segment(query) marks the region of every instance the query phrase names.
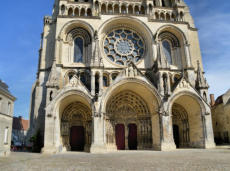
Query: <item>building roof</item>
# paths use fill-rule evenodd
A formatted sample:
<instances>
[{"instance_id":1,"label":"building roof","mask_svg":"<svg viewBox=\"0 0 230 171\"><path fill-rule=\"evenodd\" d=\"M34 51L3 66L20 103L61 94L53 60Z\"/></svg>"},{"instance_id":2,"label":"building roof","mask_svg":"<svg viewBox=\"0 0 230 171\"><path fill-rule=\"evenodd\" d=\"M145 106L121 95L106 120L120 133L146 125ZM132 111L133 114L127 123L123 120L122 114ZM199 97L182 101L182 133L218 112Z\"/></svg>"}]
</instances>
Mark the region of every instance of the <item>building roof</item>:
<instances>
[{"instance_id":1,"label":"building roof","mask_svg":"<svg viewBox=\"0 0 230 171\"><path fill-rule=\"evenodd\" d=\"M19 116L20 117L14 117L13 120L13 129L18 130L22 130L27 131L29 127L29 121L24 119L23 118Z\"/></svg>"},{"instance_id":2,"label":"building roof","mask_svg":"<svg viewBox=\"0 0 230 171\"><path fill-rule=\"evenodd\" d=\"M0 79L0 93L6 96L10 99L14 101L17 99L9 92L8 88L9 88L7 84L5 83Z\"/></svg>"},{"instance_id":3,"label":"building roof","mask_svg":"<svg viewBox=\"0 0 230 171\"><path fill-rule=\"evenodd\" d=\"M223 105L230 104L230 88L226 93L218 97L215 102L215 106L221 104L225 104Z\"/></svg>"},{"instance_id":4,"label":"building roof","mask_svg":"<svg viewBox=\"0 0 230 171\"><path fill-rule=\"evenodd\" d=\"M0 87L6 91L10 91L8 89L8 85L1 80L0 81Z\"/></svg>"}]
</instances>

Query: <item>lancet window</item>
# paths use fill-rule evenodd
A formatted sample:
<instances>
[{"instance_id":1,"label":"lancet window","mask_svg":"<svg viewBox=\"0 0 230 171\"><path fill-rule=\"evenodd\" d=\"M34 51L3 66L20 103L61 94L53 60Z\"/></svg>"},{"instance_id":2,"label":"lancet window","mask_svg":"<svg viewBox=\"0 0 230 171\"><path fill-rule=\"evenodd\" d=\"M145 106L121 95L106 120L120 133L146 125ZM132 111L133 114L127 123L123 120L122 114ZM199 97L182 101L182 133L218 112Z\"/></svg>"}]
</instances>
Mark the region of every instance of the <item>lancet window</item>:
<instances>
[{"instance_id":1,"label":"lancet window","mask_svg":"<svg viewBox=\"0 0 230 171\"><path fill-rule=\"evenodd\" d=\"M84 42L82 38L81 37L77 37L74 42L74 62L83 62L83 47L84 49L83 45L84 47Z\"/></svg>"},{"instance_id":2,"label":"lancet window","mask_svg":"<svg viewBox=\"0 0 230 171\"><path fill-rule=\"evenodd\" d=\"M72 63L85 63L89 61L91 48L91 37L88 31L82 28L78 27L71 30L67 35L67 40L66 40L69 44L69 53L68 62Z\"/></svg>"},{"instance_id":3,"label":"lancet window","mask_svg":"<svg viewBox=\"0 0 230 171\"><path fill-rule=\"evenodd\" d=\"M180 43L177 37L173 34L169 32L163 32L159 35L159 39L161 42L161 56L164 56L167 60L170 65L174 65L180 68L182 67L182 63L181 50Z\"/></svg>"}]
</instances>

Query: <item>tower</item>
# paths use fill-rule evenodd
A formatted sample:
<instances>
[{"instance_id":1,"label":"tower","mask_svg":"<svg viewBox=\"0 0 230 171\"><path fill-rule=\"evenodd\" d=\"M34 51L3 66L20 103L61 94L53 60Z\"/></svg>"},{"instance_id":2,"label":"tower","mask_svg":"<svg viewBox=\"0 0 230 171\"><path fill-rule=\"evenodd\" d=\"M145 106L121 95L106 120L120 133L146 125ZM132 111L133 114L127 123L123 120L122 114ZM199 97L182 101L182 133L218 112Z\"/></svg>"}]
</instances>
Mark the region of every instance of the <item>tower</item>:
<instances>
[{"instance_id":1,"label":"tower","mask_svg":"<svg viewBox=\"0 0 230 171\"><path fill-rule=\"evenodd\" d=\"M127 0L122 1L104 0L56 0L52 17L46 16L44 20L44 30L42 36L42 45L40 51L37 79L32 91L30 121L31 135L36 130L40 130L44 137L44 152L56 152L81 150L96 152L129 149L170 150L182 147L189 147L210 148L214 146L210 107L207 101L208 86L203 74L202 62L197 31L188 7L183 0L139 0L134 2Z\"/></svg>"}]
</instances>

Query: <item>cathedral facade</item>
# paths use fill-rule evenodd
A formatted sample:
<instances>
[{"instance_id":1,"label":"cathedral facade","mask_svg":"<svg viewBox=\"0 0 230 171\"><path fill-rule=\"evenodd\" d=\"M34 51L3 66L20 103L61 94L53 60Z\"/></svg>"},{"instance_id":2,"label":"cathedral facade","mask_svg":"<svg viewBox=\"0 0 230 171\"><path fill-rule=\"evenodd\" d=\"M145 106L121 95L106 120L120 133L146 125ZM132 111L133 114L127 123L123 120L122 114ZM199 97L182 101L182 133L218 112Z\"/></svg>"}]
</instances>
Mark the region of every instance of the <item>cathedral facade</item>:
<instances>
[{"instance_id":1,"label":"cathedral facade","mask_svg":"<svg viewBox=\"0 0 230 171\"><path fill-rule=\"evenodd\" d=\"M50 153L69 151L80 151L101 152L121 150L172 150L178 148L211 148L215 146L213 132L210 106L208 100L208 85L204 75L197 31L188 7L183 0L78 0L55 0L53 15L44 17L44 30L42 36L37 79L32 89L30 117L30 134L34 135L37 130L41 131L44 141L43 152Z\"/></svg>"}]
</instances>

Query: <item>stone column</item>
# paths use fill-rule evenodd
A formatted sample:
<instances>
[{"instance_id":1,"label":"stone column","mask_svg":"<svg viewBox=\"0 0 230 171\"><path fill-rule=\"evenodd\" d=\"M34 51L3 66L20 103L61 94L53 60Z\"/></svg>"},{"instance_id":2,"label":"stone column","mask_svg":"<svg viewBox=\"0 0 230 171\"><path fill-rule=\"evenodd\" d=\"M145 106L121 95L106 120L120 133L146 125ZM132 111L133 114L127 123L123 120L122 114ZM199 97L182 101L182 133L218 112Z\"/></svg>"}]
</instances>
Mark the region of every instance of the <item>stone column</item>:
<instances>
[{"instance_id":1,"label":"stone column","mask_svg":"<svg viewBox=\"0 0 230 171\"><path fill-rule=\"evenodd\" d=\"M95 95L95 72L93 71L91 71L91 93L94 97Z\"/></svg>"},{"instance_id":2,"label":"stone column","mask_svg":"<svg viewBox=\"0 0 230 171\"><path fill-rule=\"evenodd\" d=\"M92 153L96 153L105 152L106 150L105 142L104 137L105 133L104 126L105 123L104 122L103 115L102 117L101 113L97 113L96 111L93 111L93 117L94 115L93 120L93 128L92 132L93 130L92 144L90 148L90 152Z\"/></svg>"},{"instance_id":3,"label":"stone column","mask_svg":"<svg viewBox=\"0 0 230 171\"><path fill-rule=\"evenodd\" d=\"M164 95L163 81L163 77L162 79L163 75L160 71L158 74L158 76L159 80L158 78L159 82L158 86L160 86L158 88L160 92L160 94Z\"/></svg>"},{"instance_id":4,"label":"stone column","mask_svg":"<svg viewBox=\"0 0 230 171\"><path fill-rule=\"evenodd\" d=\"M157 45L156 41L153 41L153 60L154 62L157 58Z\"/></svg>"},{"instance_id":5,"label":"stone column","mask_svg":"<svg viewBox=\"0 0 230 171\"><path fill-rule=\"evenodd\" d=\"M174 142L173 135L172 121L172 117L167 114L168 113L162 112L164 113L160 113L160 122L161 126L160 124L161 136L161 151L167 151L176 149L176 146Z\"/></svg>"},{"instance_id":6,"label":"stone column","mask_svg":"<svg viewBox=\"0 0 230 171\"><path fill-rule=\"evenodd\" d=\"M168 86L168 94L171 94L171 89L170 78L169 74L167 74Z\"/></svg>"},{"instance_id":7,"label":"stone column","mask_svg":"<svg viewBox=\"0 0 230 171\"><path fill-rule=\"evenodd\" d=\"M110 72L109 77L109 86L113 83L112 74Z\"/></svg>"},{"instance_id":8,"label":"stone column","mask_svg":"<svg viewBox=\"0 0 230 171\"><path fill-rule=\"evenodd\" d=\"M106 13L108 13L108 4L106 4Z\"/></svg>"},{"instance_id":9,"label":"stone column","mask_svg":"<svg viewBox=\"0 0 230 171\"><path fill-rule=\"evenodd\" d=\"M180 68L183 68L183 64L181 54L180 47L176 47L175 52L177 56L177 63L179 67L180 65Z\"/></svg>"},{"instance_id":10,"label":"stone column","mask_svg":"<svg viewBox=\"0 0 230 171\"><path fill-rule=\"evenodd\" d=\"M56 118L51 115L53 114L46 114L45 119L45 128L44 135L45 133L44 138L44 146L42 150L42 154L43 153L51 154L57 152L57 150L55 146L56 145L55 142L55 120Z\"/></svg>"},{"instance_id":11,"label":"stone column","mask_svg":"<svg viewBox=\"0 0 230 171\"><path fill-rule=\"evenodd\" d=\"M189 48L190 45L186 43L184 46L185 46L185 50L186 62L187 67L190 68L192 66L191 63L191 57L190 53Z\"/></svg>"},{"instance_id":12,"label":"stone column","mask_svg":"<svg viewBox=\"0 0 230 171\"><path fill-rule=\"evenodd\" d=\"M103 91L103 72L101 71L99 75L99 95L102 95Z\"/></svg>"},{"instance_id":13,"label":"stone column","mask_svg":"<svg viewBox=\"0 0 230 171\"><path fill-rule=\"evenodd\" d=\"M202 115L203 124L204 140L205 141L204 144L204 148L215 148L215 144L214 140L213 129L212 123L211 112L208 112Z\"/></svg>"},{"instance_id":14,"label":"stone column","mask_svg":"<svg viewBox=\"0 0 230 171\"><path fill-rule=\"evenodd\" d=\"M140 148L141 142L141 125L140 127L141 123L140 120L138 120L137 125L137 148L138 150L142 148Z\"/></svg>"},{"instance_id":15,"label":"stone column","mask_svg":"<svg viewBox=\"0 0 230 171\"><path fill-rule=\"evenodd\" d=\"M101 3L99 3L98 11L98 15L101 15Z\"/></svg>"},{"instance_id":16,"label":"stone column","mask_svg":"<svg viewBox=\"0 0 230 171\"><path fill-rule=\"evenodd\" d=\"M114 10L114 4L112 7L112 13L114 14L115 13Z\"/></svg>"},{"instance_id":17,"label":"stone column","mask_svg":"<svg viewBox=\"0 0 230 171\"><path fill-rule=\"evenodd\" d=\"M155 150L161 150L161 135L160 120L159 115L156 111L156 113L152 115L151 119L152 125L152 148Z\"/></svg>"},{"instance_id":18,"label":"stone column","mask_svg":"<svg viewBox=\"0 0 230 171\"><path fill-rule=\"evenodd\" d=\"M162 1L161 0L157 2L160 2L158 3L160 7L161 5L162 7Z\"/></svg>"},{"instance_id":19,"label":"stone column","mask_svg":"<svg viewBox=\"0 0 230 171\"><path fill-rule=\"evenodd\" d=\"M146 10L148 16L149 15L150 15L149 5L147 5L147 12Z\"/></svg>"}]
</instances>

